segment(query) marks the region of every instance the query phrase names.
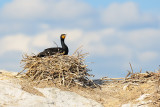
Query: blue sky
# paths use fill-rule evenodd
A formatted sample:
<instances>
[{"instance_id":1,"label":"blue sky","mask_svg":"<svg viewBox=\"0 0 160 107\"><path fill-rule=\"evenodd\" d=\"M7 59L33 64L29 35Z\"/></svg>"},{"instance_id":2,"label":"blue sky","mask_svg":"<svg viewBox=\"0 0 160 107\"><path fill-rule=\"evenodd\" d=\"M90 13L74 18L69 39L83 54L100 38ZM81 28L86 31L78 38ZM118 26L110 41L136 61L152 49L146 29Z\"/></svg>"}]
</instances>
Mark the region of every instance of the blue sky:
<instances>
[{"instance_id":1,"label":"blue sky","mask_svg":"<svg viewBox=\"0 0 160 107\"><path fill-rule=\"evenodd\" d=\"M82 1L86 2L91 5L95 7L105 7L109 5L110 4L117 2L118 3L133 2L137 3L140 7L140 9L144 10L145 11L150 9L151 10L156 9L154 10L158 11L160 1L158 0L151 0L153 1L147 0L100 0L102 1L94 0L84 0Z\"/></svg>"},{"instance_id":2,"label":"blue sky","mask_svg":"<svg viewBox=\"0 0 160 107\"><path fill-rule=\"evenodd\" d=\"M86 62L95 62L88 66L92 69L92 73L96 75L96 79L104 76L115 77L123 77L127 74L127 70L130 70L129 66L129 62L131 62L133 66L135 72L138 72L142 67L142 71L151 70L153 71L158 68L160 59L159 55L160 53L160 41L160 6L159 8L160 0L103 0L100 1L96 0L36 0L0 0L0 44L1 48L0 53L0 69L18 72L22 70L20 62L23 53L28 53L28 54L41 52L44 49L48 47L54 47L54 40L60 47L59 35L63 33L67 33L66 43L69 47L70 51L69 55L71 55L79 46L83 45L84 52L89 52Z\"/></svg>"}]
</instances>

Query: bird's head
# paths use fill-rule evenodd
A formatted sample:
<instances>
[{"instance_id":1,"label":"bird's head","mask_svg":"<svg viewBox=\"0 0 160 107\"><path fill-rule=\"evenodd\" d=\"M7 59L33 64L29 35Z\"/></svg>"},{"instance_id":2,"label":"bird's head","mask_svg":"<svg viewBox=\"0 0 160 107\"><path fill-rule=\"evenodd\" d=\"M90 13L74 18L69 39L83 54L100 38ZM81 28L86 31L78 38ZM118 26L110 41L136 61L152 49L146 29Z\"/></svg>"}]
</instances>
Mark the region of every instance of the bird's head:
<instances>
[{"instance_id":1,"label":"bird's head","mask_svg":"<svg viewBox=\"0 0 160 107\"><path fill-rule=\"evenodd\" d=\"M61 34L61 39L65 39L66 35L67 34Z\"/></svg>"}]
</instances>

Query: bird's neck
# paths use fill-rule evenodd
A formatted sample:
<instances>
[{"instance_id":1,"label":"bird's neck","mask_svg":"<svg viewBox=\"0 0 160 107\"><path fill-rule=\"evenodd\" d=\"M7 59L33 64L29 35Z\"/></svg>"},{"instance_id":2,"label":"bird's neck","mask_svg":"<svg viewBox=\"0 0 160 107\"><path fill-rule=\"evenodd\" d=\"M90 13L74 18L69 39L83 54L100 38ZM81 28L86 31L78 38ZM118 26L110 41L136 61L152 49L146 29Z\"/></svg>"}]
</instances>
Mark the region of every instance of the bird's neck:
<instances>
[{"instance_id":1,"label":"bird's neck","mask_svg":"<svg viewBox=\"0 0 160 107\"><path fill-rule=\"evenodd\" d=\"M63 54L67 55L69 50L68 49L67 45L65 44L64 39L61 39L61 41L62 49L63 49L65 53Z\"/></svg>"},{"instance_id":2,"label":"bird's neck","mask_svg":"<svg viewBox=\"0 0 160 107\"><path fill-rule=\"evenodd\" d=\"M61 43L63 49L68 48L64 41L64 38L63 40L62 38Z\"/></svg>"}]
</instances>

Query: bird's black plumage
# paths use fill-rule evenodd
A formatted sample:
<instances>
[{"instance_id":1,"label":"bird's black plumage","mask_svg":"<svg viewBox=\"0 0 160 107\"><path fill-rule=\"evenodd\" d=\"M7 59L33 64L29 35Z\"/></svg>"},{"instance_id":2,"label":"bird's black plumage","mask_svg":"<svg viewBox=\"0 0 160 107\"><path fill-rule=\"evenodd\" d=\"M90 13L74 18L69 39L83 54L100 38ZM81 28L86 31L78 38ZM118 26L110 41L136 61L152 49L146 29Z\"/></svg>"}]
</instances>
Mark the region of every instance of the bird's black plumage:
<instances>
[{"instance_id":1,"label":"bird's black plumage","mask_svg":"<svg viewBox=\"0 0 160 107\"><path fill-rule=\"evenodd\" d=\"M65 44L64 40L66 36L66 34L61 34L60 38L62 47L58 47L50 48L45 49L44 51L39 53L37 56L40 57L48 56L53 55L57 53L62 53L64 55L68 55L69 50L68 49L67 45Z\"/></svg>"}]
</instances>

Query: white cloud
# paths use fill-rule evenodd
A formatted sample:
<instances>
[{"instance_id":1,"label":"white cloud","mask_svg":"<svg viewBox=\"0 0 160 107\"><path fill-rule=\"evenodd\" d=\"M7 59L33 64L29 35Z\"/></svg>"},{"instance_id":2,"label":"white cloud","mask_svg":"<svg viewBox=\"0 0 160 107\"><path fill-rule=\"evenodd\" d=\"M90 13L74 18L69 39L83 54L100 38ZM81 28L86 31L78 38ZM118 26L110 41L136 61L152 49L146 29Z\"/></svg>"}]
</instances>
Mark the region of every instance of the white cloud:
<instances>
[{"instance_id":1,"label":"white cloud","mask_svg":"<svg viewBox=\"0 0 160 107\"><path fill-rule=\"evenodd\" d=\"M159 44L160 36L159 37L160 33L160 30L158 29L142 29L138 30L134 30L127 33L126 31L125 37L123 37L124 39L137 48L142 48L140 49L144 48L148 48L148 49L152 47L154 47Z\"/></svg>"},{"instance_id":2,"label":"white cloud","mask_svg":"<svg viewBox=\"0 0 160 107\"><path fill-rule=\"evenodd\" d=\"M34 37L32 37L32 46L37 47L45 47L49 46L49 42L48 44L49 39L48 35L44 34L40 34Z\"/></svg>"},{"instance_id":3,"label":"white cloud","mask_svg":"<svg viewBox=\"0 0 160 107\"><path fill-rule=\"evenodd\" d=\"M71 29L77 28L80 29L100 29L98 28L105 29L103 25L107 25L109 27L125 26L130 25L134 26L135 25L152 24L156 22L156 21L160 22L160 21L157 16L155 18L153 15L146 13L141 13L136 3L132 2L127 2L122 4L118 3L114 3L109 5L107 8L103 8L103 10L97 9L98 8L93 8L88 4L84 2L77 0L67 0L69 1L63 0L14 0L10 2L8 2L1 8L0 9L0 23L1 21L0 29L0 33L7 32L15 33L19 32L28 33L32 32L36 33L43 30L43 31L55 28L66 29L70 28Z\"/></svg>"},{"instance_id":4,"label":"white cloud","mask_svg":"<svg viewBox=\"0 0 160 107\"><path fill-rule=\"evenodd\" d=\"M86 15L89 11L90 13L90 9L89 5L86 4L82 2L80 2L76 0L71 0L65 1L67 0L62 0L59 2L54 2L54 4L55 8L52 8L53 12L52 11L53 16L55 15L60 16L57 18L63 18L61 19L66 18L73 18L77 17L78 19L77 15L78 16Z\"/></svg>"},{"instance_id":5,"label":"white cloud","mask_svg":"<svg viewBox=\"0 0 160 107\"><path fill-rule=\"evenodd\" d=\"M26 0L28 1L24 0L12 0L14 1L10 2L3 7L2 10L2 15L3 13L4 17L11 18L11 16L13 20L15 18L20 19L25 19L32 18L43 15L44 12L46 12L46 7L45 2L42 1L44 0Z\"/></svg>"},{"instance_id":6,"label":"white cloud","mask_svg":"<svg viewBox=\"0 0 160 107\"><path fill-rule=\"evenodd\" d=\"M120 45L116 45L109 48L112 48L109 50L113 53L110 54L114 55L123 56L127 58L130 58L132 53L131 52L131 48L130 50L127 46L119 44Z\"/></svg>"},{"instance_id":7,"label":"white cloud","mask_svg":"<svg viewBox=\"0 0 160 107\"><path fill-rule=\"evenodd\" d=\"M133 21L133 22L137 20L139 15L139 12L135 3L130 2L126 2L128 3L120 4L116 3L112 4L107 8L103 11L102 16L103 22L105 22L107 24L113 25L111 24L118 25L125 24L130 22Z\"/></svg>"},{"instance_id":8,"label":"white cloud","mask_svg":"<svg viewBox=\"0 0 160 107\"><path fill-rule=\"evenodd\" d=\"M143 13L141 13L136 3L132 2L127 2L122 4L118 3L114 3L112 4L101 12L101 16L102 22L106 24L106 25L113 26L124 26L132 24L132 25L139 24L148 23L152 22L153 19L152 19L151 15Z\"/></svg>"},{"instance_id":9,"label":"white cloud","mask_svg":"<svg viewBox=\"0 0 160 107\"><path fill-rule=\"evenodd\" d=\"M140 61L145 62L151 62L156 59L157 59L158 55L158 53L154 52L149 52L151 51L148 52L144 52L140 54L139 55L138 57Z\"/></svg>"},{"instance_id":10,"label":"white cloud","mask_svg":"<svg viewBox=\"0 0 160 107\"><path fill-rule=\"evenodd\" d=\"M82 2L80 2L76 0L67 0L69 1L63 0L27 0L13 0L13 1L6 4L1 10L1 17L15 19L24 19L28 20L39 19L72 19L77 18L86 14L91 10L89 6L86 4Z\"/></svg>"},{"instance_id":11,"label":"white cloud","mask_svg":"<svg viewBox=\"0 0 160 107\"><path fill-rule=\"evenodd\" d=\"M40 24L39 27L40 29L45 30L50 29L50 25L48 24L43 23L45 24Z\"/></svg>"},{"instance_id":12,"label":"white cloud","mask_svg":"<svg viewBox=\"0 0 160 107\"><path fill-rule=\"evenodd\" d=\"M18 34L16 35L10 35L5 37L0 40L0 46L2 46L0 52L0 54L4 54L5 52L12 51L26 51L26 53L29 49L28 44L29 44L31 40L30 37L25 36L27 35Z\"/></svg>"}]
</instances>

